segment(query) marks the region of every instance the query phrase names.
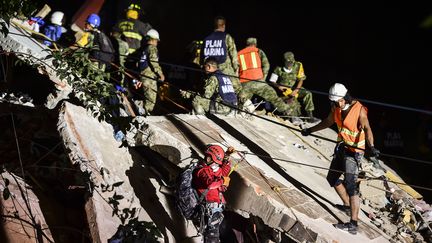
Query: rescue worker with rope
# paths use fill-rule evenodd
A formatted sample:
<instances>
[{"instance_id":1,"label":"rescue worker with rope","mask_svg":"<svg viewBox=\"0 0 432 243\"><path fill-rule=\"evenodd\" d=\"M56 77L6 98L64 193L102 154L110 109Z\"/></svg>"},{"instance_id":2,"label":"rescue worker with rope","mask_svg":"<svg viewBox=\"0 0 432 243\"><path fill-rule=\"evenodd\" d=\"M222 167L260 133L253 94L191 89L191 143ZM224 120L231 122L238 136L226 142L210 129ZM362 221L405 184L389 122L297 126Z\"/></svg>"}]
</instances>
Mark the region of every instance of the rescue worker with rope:
<instances>
[{"instance_id":1,"label":"rescue worker with rope","mask_svg":"<svg viewBox=\"0 0 432 243\"><path fill-rule=\"evenodd\" d=\"M231 170L231 163L229 156L235 151L233 147L229 147L225 153L220 145L208 145L204 153L205 157L203 161L199 162L197 169L193 173L192 183L200 198L203 194L205 199L201 206L201 215L200 224L203 231L204 241L206 243L220 242L219 235L219 227L222 222L224 217L223 212L226 202L222 192L226 191L230 181L229 174Z\"/></svg>"},{"instance_id":2,"label":"rescue worker with rope","mask_svg":"<svg viewBox=\"0 0 432 243\"><path fill-rule=\"evenodd\" d=\"M121 35L123 35L125 40L128 44L129 49L127 53L131 54L137 50L141 47L141 42L147 34L148 31L152 29L152 27L149 23L145 23L139 20L139 12L142 8L137 4L131 4L128 8L126 12L126 18L119 21L113 28L114 37L117 38Z\"/></svg>"},{"instance_id":3,"label":"rescue worker with rope","mask_svg":"<svg viewBox=\"0 0 432 243\"><path fill-rule=\"evenodd\" d=\"M352 99L345 86L339 83L335 83L329 90L329 98L332 104L331 111L327 117L316 125L302 130L300 134L307 136L314 132L327 128L336 123L338 130L338 143L335 148L335 155L331 163L329 171L327 175L327 180L332 187L334 187L337 193L342 200L344 205L339 205L338 209L351 209L346 213L350 213L351 217L350 222L345 223L333 224L337 228L347 231L352 234L357 234L359 207L360 209L359 188L357 181L359 172L359 164L364 154L366 142L367 143L372 156L378 157L380 152L374 146L374 140L372 130L369 123L367 115L367 108L360 103L359 101ZM338 178L344 173L344 181Z\"/></svg>"}]
</instances>

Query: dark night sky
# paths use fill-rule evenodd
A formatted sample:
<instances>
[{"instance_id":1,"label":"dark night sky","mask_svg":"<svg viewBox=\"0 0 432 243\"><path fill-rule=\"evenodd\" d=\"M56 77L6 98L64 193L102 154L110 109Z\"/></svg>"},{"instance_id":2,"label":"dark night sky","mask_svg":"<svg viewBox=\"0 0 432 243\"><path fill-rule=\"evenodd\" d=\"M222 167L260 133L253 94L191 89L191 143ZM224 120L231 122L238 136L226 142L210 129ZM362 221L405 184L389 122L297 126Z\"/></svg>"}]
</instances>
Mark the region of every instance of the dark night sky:
<instances>
[{"instance_id":1,"label":"dark night sky","mask_svg":"<svg viewBox=\"0 0 432 243\"><path fill-rule=\"evenodd\" d=\"M281 63L282 52L290 50L295 53L297 59L303 62L307 77L305 87L315 90L326 91L332 83L337 81L346 83L355 96L385 102L392 102L403 105L418 107L424 104L428 96L425 87L429 79L429 58L432 53L432 29L427 30L419 28L421 21L432 12L429 8L407 9L349 9L327 8L284 8L279 1L265 5L262 0L254 4L250 0L245 8L239 2L235 5L229 3L217 5L209 1L188 1L186 5L180 1L146 1L145 7L147 11L146 20L160 31L162 41L160 47L161 56L163 60L177 62L182 55L185 47L193 39L203 39L212 29L212 19L219 14L227 18L227 31L235 38L238 49L244 48L245 39L250 36L256 36L262 49L268 54L272 67Z\"/></svg>"}]
</instances>

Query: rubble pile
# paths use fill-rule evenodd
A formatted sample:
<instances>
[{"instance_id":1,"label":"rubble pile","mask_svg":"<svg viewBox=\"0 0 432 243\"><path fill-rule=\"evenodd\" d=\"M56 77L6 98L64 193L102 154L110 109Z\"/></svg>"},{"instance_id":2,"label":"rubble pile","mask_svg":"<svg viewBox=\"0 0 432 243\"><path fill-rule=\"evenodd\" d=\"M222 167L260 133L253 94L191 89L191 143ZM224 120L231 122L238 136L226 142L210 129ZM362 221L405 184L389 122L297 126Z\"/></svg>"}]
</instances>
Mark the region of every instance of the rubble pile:
<instances>
[{"instance_id":1,"label":"rubble pile","mask_svg":"<svg viewBox=\"0 0 432 243\"><path fill-rule=\"evenodd\" d=\"M0 103L8 103L26 106L33 107L34 107L33 100L28 94L26 94L19 92L15 94L14 93L0 92Z\"/></svg>"},{"instance_id":2,"label":"rubble pile","mask_svg":"<svg viewBox=\"0 0 432 243\"><path fill-rule=\"evenodd\" d=\"M428 204L423 200L419 200L412 197L407 193L391 183L383 182L386 188L385 193L387 201L386 201L384 206L378 204L367 199L363 199L362 211L369 217L371 223L382 230L383 232L392 237L392 239L398 242L432 242L432 232L431 228L432 224L432 206Z\"/></svg>"}]
</instances>

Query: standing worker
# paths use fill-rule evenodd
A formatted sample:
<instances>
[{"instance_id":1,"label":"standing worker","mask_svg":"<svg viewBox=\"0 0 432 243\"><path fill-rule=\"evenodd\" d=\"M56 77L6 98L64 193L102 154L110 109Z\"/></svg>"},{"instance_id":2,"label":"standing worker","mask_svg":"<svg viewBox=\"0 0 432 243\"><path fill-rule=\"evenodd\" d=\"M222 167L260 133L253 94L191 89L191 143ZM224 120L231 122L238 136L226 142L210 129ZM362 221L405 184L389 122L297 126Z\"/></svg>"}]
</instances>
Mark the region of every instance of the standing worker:
<instances>
[{"instance_id":1,"label":"standing worker","mask_svg":"<svg viewBox=\"0 0 432 243\"><path fill-rule=\"evenodd\" d=\"M204 222L200 222L204 227L204 242L209 243L216 243L220 242L219 235L219 227L224 218L223 211L225 207L226 201L223 195L229 185L230 180L229 175L231 168L231 162L229 159L229 155L234 152L234 148L230 147L225 153L221 146L217 145L208 145L204 153L206 158L198 164L198 168L193 173L192 183L198 194L198 198L204 195L204 203L202 208L204 212Z\"/></svg>"},{"instance_id":2,"label":"standing worker","mask_svg":"<svg viewBox=\"0 0 432 243\"><path fill-rule=\"evenodd\" d=\"M147 32L153 27L149 23L145 23L139 20L139 12L141 9L139 5L135 4L131 4L128 8L126 12L126 18L119 21L113 28L114 37L117 38L121 35L123 35L126 42L128 43L129 49L128 53L131 54L140 48L142 39L147 35Z\"/></svg>"},{"instance_id":3,"label":"standing worker","mask_svg":"<svg viewBox=\"0 0 432 243\"><path fill-rule=\"evenodd\" d=\"M224 17L219 16L214 19L214 32L205 38L203 42L202 61L209 57L214 57L217 61L219 70L225 74L235 77L230 77L233 83L236 94L239 93L241 88L240 83L237 77L238 75L238 68L237 51L236 46L234 40L231 35L225 32L226 28L226 21Z\"/></svg>"},{"instance_id":4,"label":"standing worker","mask_svg":"<svg viewBox=\"0 0 432 243\"><path fill-rule=\"evenodd\" d=\"M140 108L139 111L140 115L151 114L154 108L156 102L158 85L157 84L158 81L165 81L165 77L159 64L159 58L157 46L160 40L159 33L154 29L152 29L147 32L147 44L144 48L139 61L140 78L140 82L136 83L136 88L142 87L144 91L144 112Z\"/></svg>"},{"instance_id":5,"label":"standing worker","mask_svg":"<svg viewBox=\"0 0 432 243\"><path fill-rule=\"evenodd\" d=\"M265 82L270 66L270 65L265 53L261 49L257 48L257 38L248 38L246 42L247 47L238 52L239 68L239 75L242 89L239 95L239 99L244 108L252 112L252 109L247 108L252 104L250 100L254 94L263 98L271 103L281 112L286 114L290 114L290 106L283 101L272 87Z\"/></svg>"},{"instance_id":6,"label":"standing worker","mask_svg":"<svg viewBox=\"0 0 432 243\"><path fill-rule=\"evenodd\" d=\"M335 149L335 156L331 162L330 169L327 175L327 180L332 187L334 187L339 196L342 200L344 205L339 205L339 209L350 209L351 221L346 223L334 224L336 228L347 231L352 234L356 234L358 226L358 215L360 206L359 193L359 187L357 183L359 168L359 164L364 154L365 148L365 144L367 143L372 156L379 157L379 152L374 146L374 140L372 131L367 116L367 108L358 101L352 99L344 85L336 82L329 90L329 98L332 104L331 112L329 113L328 117L312 127L301 130L302 135L307 136L312 133L329 127L336 122L338 129L338 143ZM344 173L344 181L338 178Z\"/></svg>"},{"instance_id":7,"label":"standing worker","mask_svg":"<svg viewBox=\"0 0 432 243\"><path fill-rule=\"evenodd\" d=\"M293 111L292 116L301 116L301 108L298 104L297 99L301 99L303 105L308 117L309 117L308 122L317 122L317 119L313 117L314 106L311 92L303 88L303 83L306 78L303 67L302 63L295 60L293 52L285 52L284 55L284 67L276 67L271 76L269 80L272 85L284 95L282 96L287 96L292 99L291 105L293 106ZM294 121L299 122L299 119L293 118Z\"/></svg>"}]
</instances>

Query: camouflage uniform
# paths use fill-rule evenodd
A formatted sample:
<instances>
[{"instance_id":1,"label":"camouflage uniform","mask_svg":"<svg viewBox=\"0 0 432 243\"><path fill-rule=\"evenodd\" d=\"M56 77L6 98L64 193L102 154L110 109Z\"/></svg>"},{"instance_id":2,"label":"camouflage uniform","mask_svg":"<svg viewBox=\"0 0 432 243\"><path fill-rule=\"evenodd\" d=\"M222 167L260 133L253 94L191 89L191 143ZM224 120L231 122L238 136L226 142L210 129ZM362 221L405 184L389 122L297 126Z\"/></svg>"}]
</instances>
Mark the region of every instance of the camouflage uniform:
<instances>
[{"instance_id":1,"label":"camouflage uniform","mask_svg":"<svg viewBox=\"0 0 432 243\"><path fill-rule=\"evenodd\" d=\"M162 69L158 62L159 59L157 47L149 44L148 48L148 52L149 66L140 72L141 78L142 86L144 93L144 106L145 110L149 113L153 111L156 102L157 94L157 81L163 74Z\"/></svg>"},{"instance_id":2,"label":"camouflage uniform","mask_svg":"<svg viewBox=\"0 0 432 243\"><path fill-rule=\"evenodd\" d=\"M219 88L219 84L218 80L216 76L211 74L204 80L205 84L204 89L204 93L201 97L200 95L195 96L192 102L193 107L196 114L204 114L210 111L211 100L214 96L216 92L217 94L215 105L215 112L218 114L223 114L225 115L231 112L231 108L220 103L223 101L218 92Z\"/></svg>"},{"instance_id":3,"label":"camouflage uniform","mask_svg":"<svg viewBox=\"0 0 432 243\"><path fill-rule=\"evenodd\" d=\"M237 94L240 92L241 88L240 82L238 78L238 72L239 66L237 56L237 51L234 39L228 34L226 34L226 38L227 56L225 62L218 65L218 69L229 76L232 82L234 89Z\"/></svg>"},{"instance_id":4,"label":"camouflage uniform","mask_svg":"<svg viewBox=\"0 0 432 243\"><path fill-rule=\"evenodd\" d=\"M121 67L124 67L124 63L125 65L126 58L129 53L129 48L128 43L120 38L116 38L116 39L118 43L118 49L119 59L119 63Z\"/></svg>"},{"instance_id":5,"label":"camouflage uniform","mask_svg":"<svg viewBox=\"0 0 432 243\"><path fill-rule=\"evenodd\" d=\"M297 80L305 80L306 76L304 72L302 63L294 60L293 54L288 52L284 54L285 61L289 61L293 62L293 65L291 71L287 71L285 67L276 67L272 74L277 75L277 79L276 83L287 86L294 89L294 85L296 84ZM296 99L300 99L303 106L306 112L311 114L314 109L314 106L311 92L307 90L302 87L298 92L298 98L293 98L289 100L290 105L293 106L293 112L289 115L297 116L301 116L301 108L300 104ZM292 54L292 55L288 55L288 53Z\"/></svg>"},{"instance_id":6,"label":"camouflage uniform","mask_svg":"<svg viewBox=\"0 0 432 243\"><path fill-rule=\"evenodd\" d=\"M118 36L117 37L116 35L115 40L117 43L117 47L116 45L117 51L117 56L114 62L118 64L120 68L124 69L125 67L126 57L127 57L129 53L128 49L129 49L127 42ZM119 78L121 86L125 87L126 86L125 81L125 75L123 72L119 72L117 77Z\"/></svg>"},{"instance_id":7,"label":"camouflage uniform","mask_svg":"<svg viewBox=\"0 0 432 243\"><path fill-rule=\"evenodd\" d=\"M243 104L248 100L250 100L254 94L259 96L263 98L272 104L276 107L278 111L283 112L290 113L290 106L283 101L277 94L273 87L268 84L263 81L265 81L269 71L270 65L265 53L259 48L258 51L261 61L262 70L264 75L263 80L259 80L262 82L257 82L251 81L242 83L242 89L239 95L240 102Z\"/></svg>"},{"instance_id":8,"label":"camouflage uniform","mask_svg":"<svg viewBox=\"0 0 432 243\"><path fill-rule=\"evenodd\" d=\"M270 68L270 64L266 55L262 50L258 48L259 51L258 51L261 61L262 70L263 74L263 80L264 82L267 78L268 73Z\"/></svg>"}]
</instances>

